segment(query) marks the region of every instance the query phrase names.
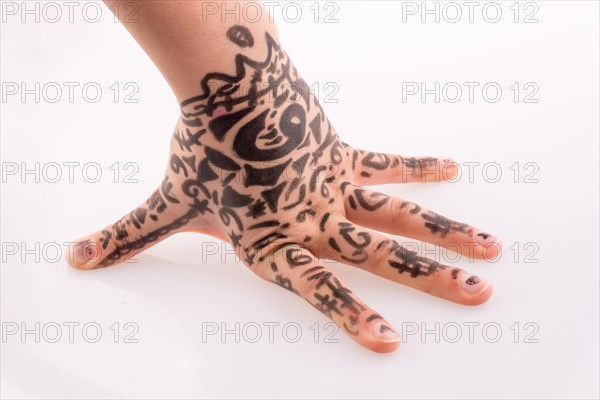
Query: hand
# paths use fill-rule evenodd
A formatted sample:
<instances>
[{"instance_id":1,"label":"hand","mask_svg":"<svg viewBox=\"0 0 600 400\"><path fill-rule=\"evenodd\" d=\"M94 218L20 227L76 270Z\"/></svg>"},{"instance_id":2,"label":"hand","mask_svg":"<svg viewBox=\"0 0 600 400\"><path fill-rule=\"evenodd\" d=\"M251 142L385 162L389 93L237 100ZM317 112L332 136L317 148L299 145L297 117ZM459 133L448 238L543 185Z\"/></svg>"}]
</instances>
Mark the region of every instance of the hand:
<instances>
[{"instance_id":1,"label":"hand","mask_svg":"<svg viewBox=\"0 0 600 400\"><path fill-rule=\"evenodd\" d=\"M357 150L341 141L323 110L278 43L269 33L255 38L246 27L234 26L227 31L228 39L240 48L234 61L236 73L214 72L203 76L200 95L181 102L181 115L172 138L168 167L163 182L145 202L115 223L78 241L66 258L74 268L91 269L115 265L136 255L171 235L180 232L202 232L229 242L251 270L259 276L299 295L330 318L360 344L374 351L385 352L398 348L400 337L387 321L361 301L335 272L323 266L318 259L330 259L356 266L386 278L461 304L474 305L482 303L490 297L493 288L488 281L457 268L448 267L404 248L395 241L368 228L437 244L476 258L495 257L499 250L498 239L466 224L452 221L412 203L364 188L370 184L431 181L453 178L458 170L450 160L408 157ZM250 58L246 52L260 41L265 50L263 59Z\"/></svg>"}]
</instances>

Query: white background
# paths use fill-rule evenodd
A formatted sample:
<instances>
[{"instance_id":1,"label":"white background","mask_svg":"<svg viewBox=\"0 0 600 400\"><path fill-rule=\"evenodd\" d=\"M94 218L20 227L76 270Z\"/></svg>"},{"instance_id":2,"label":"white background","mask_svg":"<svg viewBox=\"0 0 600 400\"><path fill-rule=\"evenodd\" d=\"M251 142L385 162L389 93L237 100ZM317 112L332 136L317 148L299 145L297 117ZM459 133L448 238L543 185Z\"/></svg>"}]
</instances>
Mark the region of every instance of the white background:
<instances>
[{"instance_id":1,"label":"white background","mask_svg":"<svg viewBox=\"0 0 600 400\"><path fill-rule=\"evenodd\" d=\"M333 264L363 300L381 313L401 331L416 327L440 333L406 335L398 352L382 355L365 351L339 331L333 337L338 343L324 343L327 319L298 298L257 278L233 258L228 247L207 236L188 234L169 238L127 265L89 272L78 272L56 258L57 247L115 221L142 201L162 179L172 129L179 112L176 101L154 65L105 7L99 23L85 22L79 5L70 24L66 12L58 23L6 15L1 30L1 81L33 86L56 82L63 87L62 99L52 104L53 90L36 102L34 96L6 95L1 104L2 167L5 174L16 163L19 173L2 177L2 216L1 319L5 330L15 326L34 330L40 322L40 343L33 335L4 335L1 347L1 393L4 398L182 398L205 397L494 398L598 398L598 235L599 7L596 1L538 1L526 9L523 2L517 24L510 2L498 2L503 13L497 24L484 20L481 2L469 23L466 6L459 2L464 16L456 23L403 13L403 2L336 2L337 8L321 4L316 24L313 2L301 3L302 17L296 24L285 20L281 6L275 10L283 44L310 85L318 82L319 96L342 139L358 147L411 155L451 156L461 164L463 175L457 183L393 185L381 189L495 233L505 241L505 253L497 263L463 259L457 264L494 280L495 295L483 306L471 308L449 303L346 266ZM433 95L402 98L405 82L436 84L479 82L472 104L465 85L462 98L456 103L447 102L453 91L436 103ZM62 179L51 184L57 170L46 167L46 176L21 175L21 167L34 168L36 162L62 164ZM211 322L233 330L239 322L240 344L233 335L201 337ZM96 104L82 98L81 87L96 81L104 91ZM503 89L496 104L482 98L481 87L493 81ZM98 343L89 343L81 331L85 323L97 323L103 334ZM528 81L538 86L537 103L523 103ZM124 103L126 82L137 84L136 103ZM93 167L82 176L83 164L98 162L103 177L95 184ZM137 343L125 343L126 322L135 323ZM125 183L126 162L136 163L135 183ZM79 82L72 104L64 82ZM71 184L65 162L80 162ZM256 335L252 323L262 325L262 336L256 344L248 341ZM510 86L520 83L520 99L515 103ZM537 7L536 24L521 21ZM266 323L278 323L270 344ZM62 326L62 338L50 344L56 333L53 323ZM110 88L116 81L121 89L117 103ZM70 344L67 323L78 323ZM480 162L470 177L465 162ZM303 331L298 343L290 343L297 327ZM478 323L470 344L468 322ZM323 23L325 16L335 11L336 23ZM120 323L117 344L111 325ZM119 163L117 184L111 164ZM458 325L463 335L452 344ZM498 165L503 176L493 184ZM313 324L321 334L315 344ZM287 20L294 18L294 10L288 9ZM502 336L493 344L498 326ZM291 324L285 337L281 327ZM455 11L446 8L448 20Z\"/></svg>"}]
</instances>

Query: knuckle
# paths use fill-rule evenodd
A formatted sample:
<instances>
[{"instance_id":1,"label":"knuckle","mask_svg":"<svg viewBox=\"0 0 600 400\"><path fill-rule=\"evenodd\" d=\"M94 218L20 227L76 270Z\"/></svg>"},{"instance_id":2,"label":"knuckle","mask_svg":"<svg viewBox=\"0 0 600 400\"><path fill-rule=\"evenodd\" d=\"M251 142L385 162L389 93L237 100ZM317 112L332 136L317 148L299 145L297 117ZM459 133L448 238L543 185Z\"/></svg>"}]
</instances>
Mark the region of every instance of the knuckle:
<instances>
[{"instance_id":1,"label":"knuckle","mask_svg":"<svg viewBox=\"0 0 600 400\"><path fill-rule=\"evenodd\" d=\"M328 278L335 276L333 272L328 270L320 266L316 266L321 268L312 273L302 277L298 279L297 286L298 293L302 296L306 298L310 298L313 294L318 292L323 286L322 282Z\"/></svg>"},{"instance_id":2,"label":"knuckle","mask_svg":"<svg viewBox=\"0 0 600 400\"><path fill-rule=\"evenodd\" d=\"M395 225L399 225L403 223L406 219L408 215L409 211L409 206L404 202L399 201L395 199L391 199L393 200L388 202L388 216L389 214L391 224Z\"/></svg>"},{"instance_id":3,"label":"knuckle","mask_svg":"<svg viewBox=\"0 0 600 400\"><path fill-rule=\"evenodd\" d=\"M378 270L383 268L389 265L388 263L391 258L391 250L381 241L378 245L373 245L369 252L370 268L373 270Z\"/></svg>"},{"instance_id":4,"label":"knuckle","mask_svg":"<svg viewBox=\"0 0 600 400\"><path fill-rule=\"evenodd\" d=\"M270 268L270 262L268 261L262 261L264 262L255 263L251 264L247 263L246 264L251 271L260 278L269 281L273 280L272 279L272 274L269 272Z\"/></svg>"},{"instance_id":5,"label":"knuckle","mask_svg":"<svg viewBox=\"0 0 600 400\"><path fill-rule=\"evenodd\" d=\"M407 274L412 278L418 278L427 284L437 280L440 278L440 271L446 269L446 267L435 260L422 256L415 250L395 244L393 249L390 252L389 264L401 274Z\"/></svg>"}]
</instances>

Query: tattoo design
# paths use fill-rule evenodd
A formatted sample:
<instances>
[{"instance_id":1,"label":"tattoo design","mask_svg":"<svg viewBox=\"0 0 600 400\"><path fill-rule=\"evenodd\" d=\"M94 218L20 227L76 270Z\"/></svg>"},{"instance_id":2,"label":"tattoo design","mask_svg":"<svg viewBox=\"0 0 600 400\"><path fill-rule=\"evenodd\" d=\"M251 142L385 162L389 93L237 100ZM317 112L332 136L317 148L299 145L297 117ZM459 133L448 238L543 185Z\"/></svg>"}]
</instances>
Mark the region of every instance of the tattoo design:
<instances>
[{"instance_id":1,"label":"tattoo design","mask_svg":"<svg viewBox=\"0 0 600 400\"><path fill-rule=\"evenodd\" d=\"M405 175L404 178L407 179L412 175L419 177L427 173L431 173L435 172L437 162L437 158L427 157L420 158L410 157L403 157L398 155L394 155L372 152L356 149L352 149L351 160L351 170L355 172L360 172L360 176L366 178L370 178L375 172L390 169L396 169L400 167Z\"/></svg>"},{"instance_id":2,"label":"tattoo design","mask_svg":"<svg viewBox=\"0 0 600 400\"><path fill-rule=\"evenodd\" d=\"M378 241L367 231L338 217L344 214L344 207L361 212L375 213L395 206L386 194L367 191L350 183L351 175L369 178L378 171L402 167L419 173L435 165L436 159L418 159L357 150L340 141L317 100L284 51L269 33L264 34L265 54L256 56L255 45L259 39L247 27L236 25L227 30L226 38L240 50L233 61L236 73L210 72L200 80L200 94L181 102L181 117L173 135L167 173L161 185L144 204L102 233L101 248L108 253L96 267L112 265L166 236L185 229L200 230L210 227L227 238L250 268L260 270L267 279L298 295L306 285L312 291L308 297L309 303L329 317L343 319L343 327L351 334L358 334L357 324L362 320L370 321L382 318L377 315L364 315L365 308L347 287L327 269L315 263L315 256L297 244L309 245L325 243L334 257L355 265L364 265L376 254L383 254L389 268L413 278L432 275L445 267L403 248L393 240ZM398 206L421 218L426 229L443 237L454 232L473 234L469 226L451 221L430 211L424 212L415 204L406 202ZM298 279L304 283L300 289L294 282ZM383 324L379 329L392 329Z\"/></svg>"},{"instance_id":3,"label":"tattoo design","mask_svg":"<svg viewBox=\"0 0 600 400\"><path fill-rule=\"evenodd\" d=\"M426 221L425 225L433 234L440 233L441 237L445 237L447 234L457 232L465 233L472 237L473 232L472 228L465 224L459 223L452 221L447 218L430 211L426 213L421 214L422 218Z\"/></svg>"}]
</instances>

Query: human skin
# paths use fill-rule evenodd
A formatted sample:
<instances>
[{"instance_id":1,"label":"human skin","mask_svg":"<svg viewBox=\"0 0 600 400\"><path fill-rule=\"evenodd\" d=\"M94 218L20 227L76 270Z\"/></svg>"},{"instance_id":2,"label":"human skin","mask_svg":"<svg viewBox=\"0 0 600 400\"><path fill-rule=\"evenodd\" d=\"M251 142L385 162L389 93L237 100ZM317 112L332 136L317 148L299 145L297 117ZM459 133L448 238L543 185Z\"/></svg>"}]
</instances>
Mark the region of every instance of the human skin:
<instances>
[{"instance_id":1,"label":"human skin","mask_svg":"<svg viewBox=\"0 0 600 400\"><path fill-rule=\"evenodd\" d=\"M322 265L325 258L358 267L391 280L463 305L479 305L492 295L491 282L461 269L447 266L406 249L379 231L433 243L475 258L495 258L501 251L498 238L471 226L447 219L414 203L367 189L368 184L428 182L454 178L458 172L455 163L445 158L400 156L355 149L341 140L319 104L281 46L276 28L264 8L261 21L236 23L218 18L203 18L201 1L135 1L137 22L121 21L151 58L170 85L182 109L172 136L168 165L162 182L145 202L117 222L76 241L66 256L70 265L79 269L95 269L119 264L178 232L201 232L229 242L251 272L298 295L325 314L358 343L378 353L397 349L401 339L390 323L360 300L337 273ZM123 8L117 1L106 1L112 10Z\"/></svg>"}]
</instances>

